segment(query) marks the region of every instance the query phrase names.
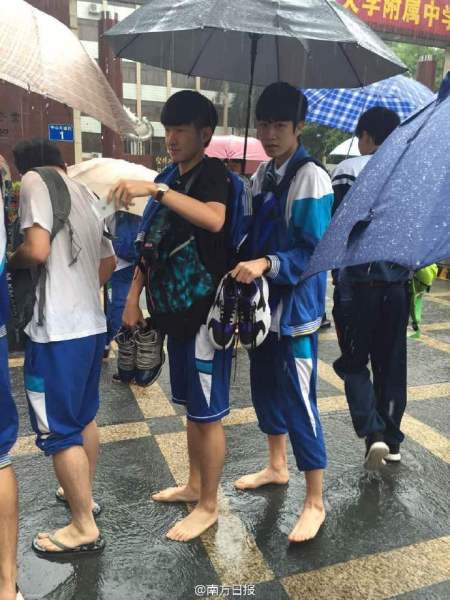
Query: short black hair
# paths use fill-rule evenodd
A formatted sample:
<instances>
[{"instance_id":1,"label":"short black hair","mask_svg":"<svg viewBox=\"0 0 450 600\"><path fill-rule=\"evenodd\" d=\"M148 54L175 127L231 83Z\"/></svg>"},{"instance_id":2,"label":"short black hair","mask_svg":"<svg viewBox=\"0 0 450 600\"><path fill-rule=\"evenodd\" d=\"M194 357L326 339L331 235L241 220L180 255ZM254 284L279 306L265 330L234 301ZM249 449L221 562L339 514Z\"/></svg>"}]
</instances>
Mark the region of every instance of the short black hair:
<instances>
[{"instance_id":1,"label":"short black hair","mask_svg":"<svg viewBox=\"0 0 450 600\"><path fill-rule=\"evenodd\" d=\"M16 144L13 150L14 159L17 170L23 175L32 169L37 167L50 166L59 167L65 170L66 166L60 150L58 146L48 140L41 138L35 138L28 140L22 140Z\"/></svg>"},{"instance_id":2,"label":"short black hair","mask_svg":"<svg viewBox=\"0 0 450 600\"><path fill-rule=\"evenodd\" d=\"M290 121L294 123L294 128L301 122L305 121L308 108L308 102L306 97L300 90L285 82L276 82L268 86L264 89L257 102L256 107L256 119L259 121L266 121L270 122L279 121Z\"/></svg>"},{"instance_id":3,"label":"short black hair","mask_svg":"<svg viewBox=\"0 0 450 600\"><path fill-rule=\"evenodd\" d=\"M358 122L355 132L356 137L360 138L365 130L372 138L377 146L381 145L385 140L396 128L400 123L400 119L396 112L386 108L377 106L368 110L362 114Z\"/></svg>"},{"instance_id":4,"label":"short black hair","mask_svg":"<svg viewBox=\"0 0 450 600\"><path fill-rule=\"evenodd\" d=\"M218 113L213 103L205 96L196 91L190 90L183 90L176 93L169 98L163 107L160 120L163 126L169 126L193 125L199 130L206 127L210 127L214 133L218 123Z\"/></svg>"}]
</instances>

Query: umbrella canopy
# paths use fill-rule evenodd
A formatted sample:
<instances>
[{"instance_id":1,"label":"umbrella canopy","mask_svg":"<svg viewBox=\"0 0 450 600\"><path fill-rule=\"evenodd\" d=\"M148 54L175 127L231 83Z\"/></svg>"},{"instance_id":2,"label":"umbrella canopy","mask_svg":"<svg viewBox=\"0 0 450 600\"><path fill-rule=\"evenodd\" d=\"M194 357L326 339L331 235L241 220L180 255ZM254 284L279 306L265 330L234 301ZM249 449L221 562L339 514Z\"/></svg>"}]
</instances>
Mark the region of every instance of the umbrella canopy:
<instances>
[{"instance_id":1,"label":"umbrella canopy","mask_svg":"<svg viewBox=\"0 0 450 600\"><path fill-rule=\"evenodd\" d=\"M348 157L356 156L360 156L358 144L358 140L355 136L346 140L337 146L330 152L330 156L350 156Z\"/></svg>"},{"instance_id":2,"label":"umbrella canopy","mask_svg":"<svg viewBox=\"0 0 450 600\"><path fill-rule=\"evenodd\" d=\"M254 84L262 86L281 80L304 87L342 86L351 87L364 85L406 71L404 65L370 28L351 13L332 0L245 0L188 0L178 0L171 5L165 0L151 0L107 32L108 38L118 56L187 74L244 83L250 83L250 57L257 58L254 65Z\"/></svg>"},{"instance_id":3,"label":"umbrella canopy","mask_svg":"<svg viewBox=\"0 0 450 600\"><path fill-rule=\"evenodd\" d=\"M313 122L352 133L356 130L357 123L362 113L375 106L381 106L395 111L402 121L416 110L430 103L435 95L424 85L403 75L398 75L360 88L352 89L328 88L303 90L308 99L308 109L307 120Z\"/></svg>"},{"instance_id":4,"label":"umbrella canopy","mask_svg":"<svg viewBox=\"0 0 450 600\"><path fill-rule=\"evenodd\" d=\"M244 157L244 146L245 138L232 135L226 136L213 136L211 142L207 148L206 152L208 156L218 158L224 160L242 160ZM265 152L261 143L258 139L249 136L247 150L247 160L260 162L270 160Z\"/></svg>"},{"instance_id":5,"label":"umbrella canopy","mask_svg":"<svg viewBox=\"0 0 450 600\"><path fill-rule=\"evenodd\" d=\"M232 135L227 136L213 136L210 144L205 151L208 156L218 158L222 160L244 160L245 138ZM247 140L247 147L245 173L250 174L254 173L261 162L269 160L259 140L250 136Z\"/></svg>"},{"instance_id":6,"label":"umbrella canopy","mask_svg":"<svg viewBox=\"0 0 450 600\"><path fill-rule=\"evenodd\" d=\"M97 119L115 131L124 134L135 134L135 126L124 110L119 100L96 63L87 53L78 39L71 30L58 20L39 10L22 0L8 1L8 8L0 11L0 78L18 86L65 104Z\"/></svg>"},{"instance_id":7,"label":"umbrella canopy","mask_svg":"<svg viewBox=\"0 0 450 600\"><path fill-rule=\"evenodd\" d=\"M330 269L378 261L393 262L414 270L450 256L450 73L447 74L437 100L401 124L387 139L369 162L338 209L329 228L317 247L304 277Z\"/></svg>"},{"instance_id":8,"label":"umbrella canopy","mask_svg":"<svg viewBox=\"0 0 450 600\"><path fill-rule=\"evenodd\" d=\"M153 181L158 173L141 165L120 159L104 158L93 159L68 167L68 175L72 178L86 185L101 198L105 198L112 187L121 179L127 179L149 181ZM134 206L129 207L128 212L142 216L148 197L134 198Z\"/></svg>"}]
</instances>

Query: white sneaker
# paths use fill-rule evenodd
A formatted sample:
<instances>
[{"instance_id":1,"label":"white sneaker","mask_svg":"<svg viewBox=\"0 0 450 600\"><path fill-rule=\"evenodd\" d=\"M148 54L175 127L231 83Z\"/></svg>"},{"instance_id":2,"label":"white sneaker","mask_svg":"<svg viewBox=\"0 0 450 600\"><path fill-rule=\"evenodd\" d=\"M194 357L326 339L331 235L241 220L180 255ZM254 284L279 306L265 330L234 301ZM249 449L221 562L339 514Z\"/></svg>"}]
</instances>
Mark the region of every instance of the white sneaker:
<instances>
[{"instance_id":1,"label":"white sneaker","mask_svg":"<svg viewBox=\"0 0 450 600\"><path fill-rule=\"evenodd\" d=\"M269 332L271 320L271 313L269 303L269 289L267 281L264 277L256 278L251 284L238 284L239 288L238 303L238 327L240 340L243 347L247 349L253 349L259 346L266 338Z\"/></svg>"},{"instance_id":2,"label":"white sneaker","mask_svg":"<svg viewBox=\"0 0 450 600\"><path fill-rule=\"evenodd\" d=\"M400 452L394 453L389 452L389 454L385 457L385 461L387 462L396 463L401 462L401 456Z\"/></svg>"},{"instance_id":3,"label":"white sneaker","mask_svg":"<svg viewBox=\"0 0 450 600\"><path fill-rule=\"evenodd\" d=\"M379 470L382 466L386 464L385 460L389 453L389 448L387 444L383 441L373 441L368 448L366 453L364 465L367 470Z\"/></svg>"}]
</instances>

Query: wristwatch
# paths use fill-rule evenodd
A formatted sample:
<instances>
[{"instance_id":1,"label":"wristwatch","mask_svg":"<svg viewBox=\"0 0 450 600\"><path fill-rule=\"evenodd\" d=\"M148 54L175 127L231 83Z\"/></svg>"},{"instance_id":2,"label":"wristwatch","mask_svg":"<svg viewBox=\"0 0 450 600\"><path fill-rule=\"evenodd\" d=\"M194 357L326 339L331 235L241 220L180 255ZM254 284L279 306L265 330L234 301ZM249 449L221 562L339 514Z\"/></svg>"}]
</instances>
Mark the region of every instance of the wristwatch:
<instances>
[{"instance_id":1,"label":"wristwatch","mask_svg":"<svg viewBox=\"0 0 450 600\"><path fill-rule=\"evenodd\" d=\"M170 190L169 186L163 183L157 183L156 186L157 190L156 195L155 193L153 197L157 202L161 202L165 193Z\"/></svg>"}]
</instances>

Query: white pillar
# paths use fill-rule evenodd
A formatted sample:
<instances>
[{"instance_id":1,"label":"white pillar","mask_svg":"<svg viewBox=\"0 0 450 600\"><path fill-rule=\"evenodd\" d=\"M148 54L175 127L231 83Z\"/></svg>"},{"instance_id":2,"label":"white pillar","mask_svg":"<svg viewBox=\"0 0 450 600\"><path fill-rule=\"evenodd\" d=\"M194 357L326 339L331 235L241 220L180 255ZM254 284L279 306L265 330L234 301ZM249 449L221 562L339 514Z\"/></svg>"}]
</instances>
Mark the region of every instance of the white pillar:
<instances>
[{"instance_id":1,"label":"white pillar","mask_svg":"<svg viewBox=\"0 0 450 600\"><path fill-rule=\"evenodd\" d=\"M138 118L142 118L142 98L141 75L141 63L137 62L136 65L136 113Z\"/></svg>"}]
</instances>

